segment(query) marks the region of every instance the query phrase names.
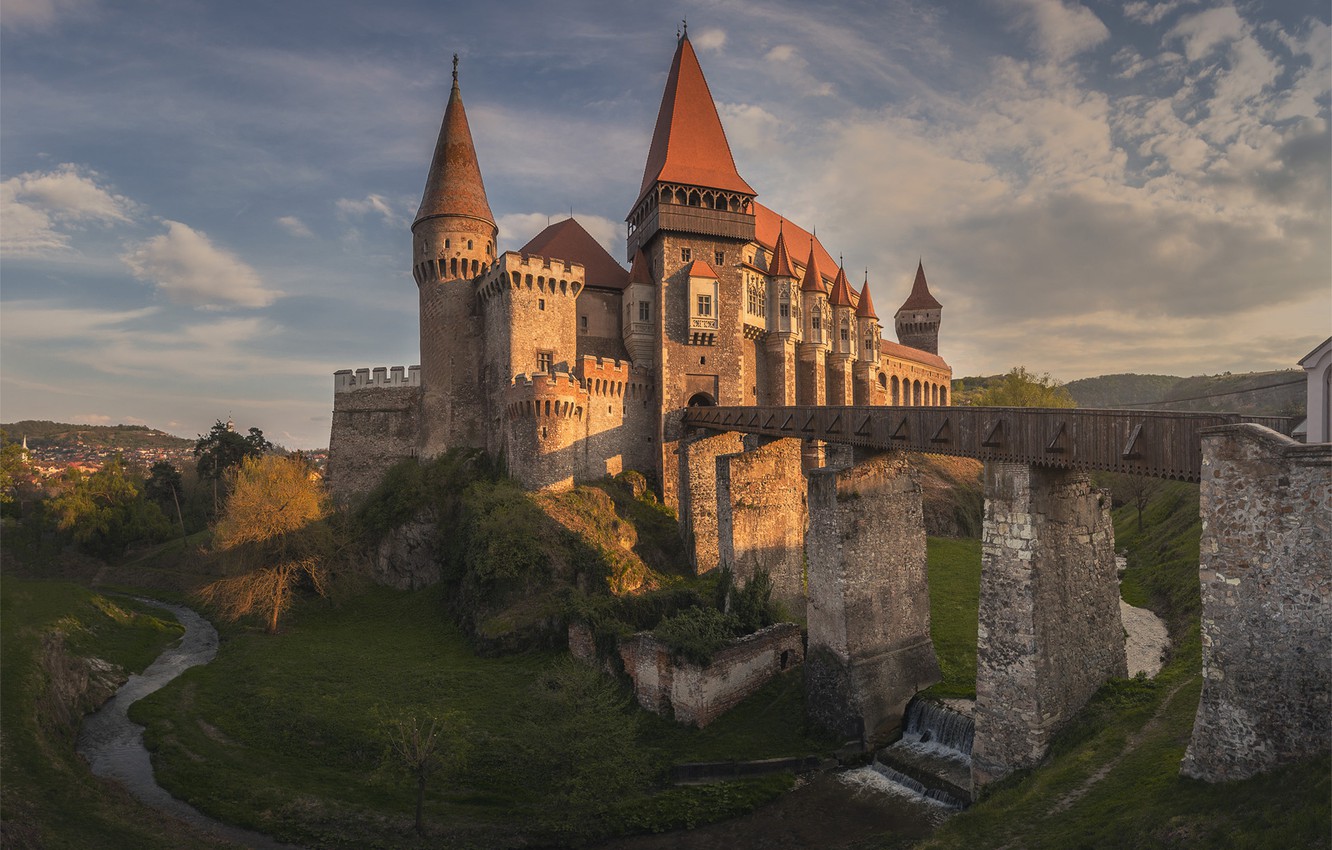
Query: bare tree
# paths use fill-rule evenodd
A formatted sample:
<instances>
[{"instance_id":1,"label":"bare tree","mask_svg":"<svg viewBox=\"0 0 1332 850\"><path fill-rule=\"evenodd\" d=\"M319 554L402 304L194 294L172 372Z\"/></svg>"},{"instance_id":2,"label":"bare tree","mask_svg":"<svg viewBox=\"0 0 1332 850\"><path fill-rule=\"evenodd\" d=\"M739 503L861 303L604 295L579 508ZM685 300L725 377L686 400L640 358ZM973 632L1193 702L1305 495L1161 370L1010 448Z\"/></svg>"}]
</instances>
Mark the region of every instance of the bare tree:
<instances>
[{"instance_id":1,"label":"bare tree","mask_svg":"<svg viewBox=\"0 0 1332 850\"><path fill-rule=\"evenodd\" d=\"M414 778L416 783L415 830L418 835L424 835L423 808L428 779L444 767L448 759L459 755L456 736L457 724L453 717L430 714L410 714L388 722L388 737L390 750L399 765Z\"/></svg>"},{"instance_id":2,"label":"bare tree","mask_svg":"<svg viewBox=\"0 0 1332 850\"><path fill-rule=\"evenodd\" d=\"M269 633L276 632L280 618L289 608L298 582L305 581L322 596L326 582L325 560L332 547L331 535L324 521L328 513L327 499L321 483L302 458L265 455L245 458L231 475L230 495L223 513L214 530L214 545L235 574L207 585L198 592L203 600L218 607L223 617L234 620L251 613L265 614Z\"/></svg>"}]
</instances>

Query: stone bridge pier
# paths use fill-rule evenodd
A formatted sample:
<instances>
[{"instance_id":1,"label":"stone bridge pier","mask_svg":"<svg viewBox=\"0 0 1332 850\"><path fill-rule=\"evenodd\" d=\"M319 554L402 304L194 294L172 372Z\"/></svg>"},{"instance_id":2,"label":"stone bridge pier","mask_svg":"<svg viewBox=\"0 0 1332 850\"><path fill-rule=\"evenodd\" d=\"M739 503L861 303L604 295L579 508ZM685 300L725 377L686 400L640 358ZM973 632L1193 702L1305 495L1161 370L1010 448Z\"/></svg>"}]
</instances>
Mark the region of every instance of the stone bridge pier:
<instances>
[{"instance_id":1,"label":"stone bridge pier","mask_svg":"<svg viewBox=\"0 0 1332 850\"><path fill-rule=\"evenodd\" d=\"M1108 678L1126 676L1126 660L1108 495L1091 487L1087 473L988 460L984 469L985 505L979 611L977 691L972 785L978 789L1016 769L1033 766L1044 756L1053 735Z\"/></svg>"},{"instance_id":2,"label":"stone bridge pier","mask_svg":"<svg viewBox=\"0 0 1332 850\"><path fill-rule=\"evenodd\" d=\"M883 453L849 466L811 471L808 477L809 529L806 536L808 588L808 647L805 664L806 710L817 723L843 736L867 744L881 743L900 725L906 705L915 693L941 679L931 637L925 534L920 486L915 472L901 453Z\"/></svg>"},{"instance_id":3,"label":"stone bridge pier","mask_svg":"<svg viewBox=\"0 0 1332 850\"><path fill-rule=\"evenodd\" d=\"M1328 752L1332 740L1332 443L1303 445L1259 425L1245 424L1209 429L1202 433L1201 515L1202 655L1203 686L1192 734L1182 766L1183 774L1213 782L1242 779L1275 767Z\"/></svg>"}]
</instances>

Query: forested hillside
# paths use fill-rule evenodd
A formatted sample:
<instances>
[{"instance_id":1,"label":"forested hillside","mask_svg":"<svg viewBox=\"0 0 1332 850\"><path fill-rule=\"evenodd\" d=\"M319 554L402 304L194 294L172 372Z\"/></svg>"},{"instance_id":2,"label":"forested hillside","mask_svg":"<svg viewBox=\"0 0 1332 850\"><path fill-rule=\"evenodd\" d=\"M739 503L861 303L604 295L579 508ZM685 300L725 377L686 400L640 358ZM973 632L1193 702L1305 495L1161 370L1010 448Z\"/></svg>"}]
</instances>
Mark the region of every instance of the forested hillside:
<instances>
[{"instance_id":1,"label":"forested hillside","mask_svg":"<svg viewBox=\"0 0 1332 850\"><path fill-rule=\"evenodd\" d=\"M0 425L10 439L17 442L26 437L30 447L72 447L81 445L86 447L128 450L143 448L168 448L179 449L192 448L195 441L138 425L93 425L62 423L40 420L24 420Z\"/></svg>"}]
</instances>

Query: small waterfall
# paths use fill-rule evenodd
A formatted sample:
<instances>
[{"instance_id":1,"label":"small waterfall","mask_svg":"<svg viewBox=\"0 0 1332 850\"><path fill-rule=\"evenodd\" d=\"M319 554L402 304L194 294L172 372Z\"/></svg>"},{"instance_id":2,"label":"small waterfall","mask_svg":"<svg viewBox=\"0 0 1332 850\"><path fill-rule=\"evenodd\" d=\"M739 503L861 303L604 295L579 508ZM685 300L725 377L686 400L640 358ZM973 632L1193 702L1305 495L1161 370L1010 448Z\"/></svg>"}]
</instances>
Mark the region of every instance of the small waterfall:
<instances>
[{"instance_id":1,"label":"small waterfall","mask_svg":"<svg viewBox=\"0 0 1332 850\"><path fill-rule=\"evenodd\" d=\"M972 797L971 755L974 738L974 722L971 717L934 701L916 698L908 706L904 718L902 739L877 753L872 769L885 779L936 803L955 809L966 808Z\"/></svg>"},{"instance_id":2,"label":"small waterfall","mask_svg":"<svg viewBox=\"0 0 1332 850\"><path fill-rule=\"evenodd\" d=\"M915 744L935 744L935 748L942 750L945 755L954 753L969 760L973 748L975 727L972 718L936 702L917 698L912 700L907 708L903 731L902 741Z\"/></svg>"},{"instance_id":3,"label":"small waterfall","mask_svg":"<svg viewBox=\"0 0 1332 850\"><path fill-rule=\"evenodd\" d=\"M950 808L961 810L966 807L967 802L958 798L944 789L927 786L918 780L880 761L876 760L871 766L872 770L890 782L903 787L926 799Z\"/></svg>"}]
</instances>

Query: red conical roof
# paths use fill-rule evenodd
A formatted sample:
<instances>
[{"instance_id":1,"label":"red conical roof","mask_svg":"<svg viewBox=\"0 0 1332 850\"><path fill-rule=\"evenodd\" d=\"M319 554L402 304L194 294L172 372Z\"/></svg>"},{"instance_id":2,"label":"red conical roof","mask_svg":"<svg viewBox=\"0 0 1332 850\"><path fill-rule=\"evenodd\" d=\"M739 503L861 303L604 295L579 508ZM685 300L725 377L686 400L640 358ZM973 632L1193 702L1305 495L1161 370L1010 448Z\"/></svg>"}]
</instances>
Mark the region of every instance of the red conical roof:
<instances>
[{"instance_id":1,"label":"red conical roof","mask_svg":"<svg viewBox=\"0 0 1332 850\"><path fill-rule=\"evenodd\" d=\"M416 218L417 222L429 217L443 215L463 215L482 219L494 225L494 218L489 206L474 146L459 89L455 62L454 78L422 199Z\"/></svg>"},{"instance_id":2,"label":"red conical roof","mask_svg":"<svg viewBox=\"0 0 1332 850\"><path fill-rule=\"evenodd\" d=\"M613 289L622 289L628 284L628 272L572 217L547 227L520 249L522 253L533 254L547 258L576 262L584 265L585 283L589 286Z\"/></svg>"},{"instance_id":3,"label":"red conical roof","mask_svg":"<svg viewBox=\"0 0 1332 850\"><path fill-rule=\"evenodd\" d=\"M795 274L789 258L783 233L779 232L768 271L768 276L794 278Z\"/></svg>"},{"instance_id":4,"label":"red conical roof","mask_svg":"<svg viewBox=\"0 0 1332 850\"><path fill-rule=\"evenodd\" d=\"M756 194L738 173L716 107L692 46L687 36L680 38L668 76L646 164L639 197L657 180L752 194Z\"/></svg>"},{"instance_id":5,"label":"red conical roof","mask_svg":"<svg viewBox=\"0 0 1332 850\"><path fill-rule=\"evenodd\" d=\"M878 319L873 306L867 279L861 291L859 302L857 306L855 315L859 318L869 318Z\"/></svg>"},{"instance_id":6,"label":"red conical roof","mask_svg":"<svg viewBox=\"0 0 1332 850\"><path fill-rule=\"evenodd\" d=\"M818 257L814 242L811 237L811 248L801 285L801 291L828 293L818 266Z\"/></svg>"},{"instance_id":7,"label":"red conical roof","mask_svg":"<svg viewBox=\"0 0 1332 850\"><path fill-rule=\"evenodd\" d=\"M911 292L898 311L909 310L941 309L942 305L933 297L929 290L923 269L923 261L917 265L918 267Z\"/></svg>"},{"instance_id":8,"label":"red conical roof","mask_svg":"<svg viewBox=\"0 0 1332 850\"><path fill-rule=\"evenodd\" d=\"M854 307L851 295L851 290L843 268L839 267L829 298L830 305L836 307Z\"/></svg>"},{"instance_id":9,"label":"red conical roof","mask_svg":"<svg viewBox=\"0 0 1332 850\"><path fill-rule=\"evenodd\" d=\"M640 247L635 253L632 261L628 280L630 284L640 284L653 285L650 269L650 263Z\"/></svg>"}]
</instances>

